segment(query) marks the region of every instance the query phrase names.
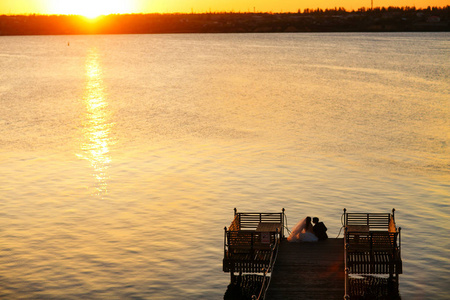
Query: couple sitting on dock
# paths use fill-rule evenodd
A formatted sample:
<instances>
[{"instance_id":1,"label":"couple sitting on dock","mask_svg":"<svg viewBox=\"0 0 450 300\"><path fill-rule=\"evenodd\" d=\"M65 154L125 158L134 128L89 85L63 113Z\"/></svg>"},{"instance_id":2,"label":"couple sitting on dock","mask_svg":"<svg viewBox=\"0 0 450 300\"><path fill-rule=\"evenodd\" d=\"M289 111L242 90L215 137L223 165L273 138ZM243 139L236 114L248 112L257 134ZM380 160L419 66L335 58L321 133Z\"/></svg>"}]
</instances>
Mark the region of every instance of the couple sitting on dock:
<instances>
[{"instance_id":1,"label":"couple sitting on dock","mask_svg":"<svg viewBox=\"0 0 450 300\"><path fill-rule=\"evenodd\" d=\"M324 240L328 238L327 233L326 234L327 229L323 222L319 222L319 218L313 217L314 227L311 222L311 218L309 216L297 223L297 225L295 226L287 239L290 242L316 242L319 240Z\"/></svg>"}]
</instances>

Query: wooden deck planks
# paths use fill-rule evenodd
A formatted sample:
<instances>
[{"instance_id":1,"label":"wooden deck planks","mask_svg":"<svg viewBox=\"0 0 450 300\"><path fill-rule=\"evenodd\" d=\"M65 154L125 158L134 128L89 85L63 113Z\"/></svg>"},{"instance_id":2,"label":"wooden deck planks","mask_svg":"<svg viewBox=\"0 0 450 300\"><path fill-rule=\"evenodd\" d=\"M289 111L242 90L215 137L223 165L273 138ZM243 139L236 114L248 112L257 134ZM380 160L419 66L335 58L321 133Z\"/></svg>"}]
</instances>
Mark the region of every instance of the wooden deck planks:
<instances>
[{"instance_id":1,"label":"wooden deck planks","mask_svg":"<svg viewBox=\"0 0 450 300\"><path fill-rule=\"evenodd\" d=\"M290 243L285 240L281 243L276 263L274 268L270 285L265 299L270 300L311 299L309 300L330 299L343 299L344 295L344 245L343 239L329 239L324 241L309 243Z\"/></svg>"}]
</instances>

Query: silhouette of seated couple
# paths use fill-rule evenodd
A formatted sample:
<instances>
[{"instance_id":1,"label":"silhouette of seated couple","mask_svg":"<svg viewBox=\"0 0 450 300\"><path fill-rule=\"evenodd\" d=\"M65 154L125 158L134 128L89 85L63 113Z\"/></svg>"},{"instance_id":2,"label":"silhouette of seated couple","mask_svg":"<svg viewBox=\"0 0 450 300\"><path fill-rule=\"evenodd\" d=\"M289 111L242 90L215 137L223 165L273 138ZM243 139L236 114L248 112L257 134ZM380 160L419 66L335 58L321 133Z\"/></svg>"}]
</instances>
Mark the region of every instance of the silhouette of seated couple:
<instances>
[{"instance_id":1,"label":"silhouette of seated couple","mask_svg":"<svg viewBox=\"0 0 450 300\"><path fill-rule=\"evenodd\" d=\"M290 242L316 242L320 240L324 240L328 238L327 233L326 234L327 228L323 222L319 222L319 218L313 217L314 227L311 222L311 218L309 216L297 223L291 232L287 239Z\"/></svg>"}]
</instances>

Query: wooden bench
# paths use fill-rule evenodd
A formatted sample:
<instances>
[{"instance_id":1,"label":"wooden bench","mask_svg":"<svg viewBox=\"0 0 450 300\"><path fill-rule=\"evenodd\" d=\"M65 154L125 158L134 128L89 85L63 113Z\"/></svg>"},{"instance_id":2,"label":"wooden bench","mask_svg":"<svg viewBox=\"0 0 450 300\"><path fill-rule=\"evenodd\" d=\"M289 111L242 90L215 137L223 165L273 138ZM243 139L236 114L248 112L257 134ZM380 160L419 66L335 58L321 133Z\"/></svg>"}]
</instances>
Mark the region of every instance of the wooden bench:
<instances>
[{"instance_id":1,"label":"wooden bench","mask_svg":"<svg viewBox=\"0 0 450 300\"><path fill-rule=\"evenodd\" d=\"M346 262L349 274L382 274L397 275L402 273L402 263L400 255L400 245L399 241L400 229L396 229L394 214L395 210L393 208L392 213L348 213L344 210L345 243L346 245Z\"/></svg>"},{"instance_id":2,"label":"wooden bench","mask_svg":"<svg viewBox=\"0 0 450 300\"><path fill-rule=\"evenodd\" d=\"M279 213L237 213L236 208L234 218L228 229L225 226L223 268L225 272L253 272L256 270L261 270L261 266L268 266L271 254L284 236L283 230L284 224L284 209Z\"/></svg>"},{"instance_id":3,"label":"wooden bench","mask_svg":"<svg viewBox=\"0 0 450 300\"><path fill-rule=\"evenodd\" d=\"M347 253L347 266L349 274L384 274L397 275L402 273L401 264L399 262L399 258L385 251L375 251L371 252L364 251L360 252L351 252Z\"/></svg>"},{"instance_id":4,"label":"wooden bench","mask_svg":"<svg viewBox=\"0 0 450 300\"><path fill-rule=\"evenodd\" d=\"M394 213L345 213L345 226L353 229L353 227L357 231L367 231L365 230L372 231L377 231L375 230L384 231L389 230L392 225L396 226L395 225L394 217ZM393 224L390 222L394 222Z\"/></svg>"}]
</instances>

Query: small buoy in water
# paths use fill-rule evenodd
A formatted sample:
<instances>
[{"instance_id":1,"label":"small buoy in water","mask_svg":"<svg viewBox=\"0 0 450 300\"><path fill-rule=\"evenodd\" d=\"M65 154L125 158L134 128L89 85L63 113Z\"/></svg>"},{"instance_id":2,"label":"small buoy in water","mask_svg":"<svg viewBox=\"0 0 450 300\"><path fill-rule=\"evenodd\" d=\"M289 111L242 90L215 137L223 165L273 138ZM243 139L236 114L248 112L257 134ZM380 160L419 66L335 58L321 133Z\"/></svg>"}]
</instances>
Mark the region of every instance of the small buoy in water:
<instances>
[{"instance_id":1,"label":"small buoy in water","mask_svg":"<svg viewBox=\"0 0 450 300\"><path fill-rule=\"evenodd\" d=\"M70 46L70 42L69 41L67 45Z\"/></svg>"}]
</instances>

